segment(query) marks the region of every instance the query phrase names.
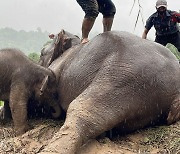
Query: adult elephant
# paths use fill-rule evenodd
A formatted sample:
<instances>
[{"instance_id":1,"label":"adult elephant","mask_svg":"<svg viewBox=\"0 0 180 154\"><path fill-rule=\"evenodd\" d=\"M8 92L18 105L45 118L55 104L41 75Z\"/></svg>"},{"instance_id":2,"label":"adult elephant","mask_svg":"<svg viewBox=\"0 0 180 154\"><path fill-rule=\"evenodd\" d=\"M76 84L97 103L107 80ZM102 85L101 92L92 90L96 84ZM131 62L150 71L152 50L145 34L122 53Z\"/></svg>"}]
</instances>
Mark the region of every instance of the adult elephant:
<instances>
[{"instance_id":1,"label":"adult elephant","mask_svg":"<svg viewBox=\"0 0 180 154\"><path fill-rule=\"evenodd\" d=\"M144 127L149 125L153 125L162 122L170 124L180 120L180 81L179 83L180 71L179 64L176 58L169 50L162 46L151 41L141 39L141 38L127 32L110 31L100 34L87 43L78 45L71 48L66 51L48 67L55 72L58 82L58 89L60 100L60 104L63 110L67 111L66 119L64 124L47 147L39 153L44 153L73 154L77 153L83 144L87 143L88 140L94 138L104 132L113 128L117 128L121 132L130 132Z\"/></svg>"},{"instance_id":2,"label":"adult elephant","mask_svg":"<svg viewBox=\"0 0 180 154\"><path fill-rule=\"evenodd\" d=\"M42 102L52 107L53 108L52 115L57 118L60 114L60 108L57 103L58 99L56 84L56 77L53 72L49 69L41 66L33 62L27 57L19 50L15 49L1 49L0 52L0 100L6 101L4 107L1 112L1 115L8 112L9 107L10 107L15 129L17 135L24 133L28 129L27 116L27 110L28 100L34 98L35 102L37 99L40 103Z\"/></svg>"}]
</instances>

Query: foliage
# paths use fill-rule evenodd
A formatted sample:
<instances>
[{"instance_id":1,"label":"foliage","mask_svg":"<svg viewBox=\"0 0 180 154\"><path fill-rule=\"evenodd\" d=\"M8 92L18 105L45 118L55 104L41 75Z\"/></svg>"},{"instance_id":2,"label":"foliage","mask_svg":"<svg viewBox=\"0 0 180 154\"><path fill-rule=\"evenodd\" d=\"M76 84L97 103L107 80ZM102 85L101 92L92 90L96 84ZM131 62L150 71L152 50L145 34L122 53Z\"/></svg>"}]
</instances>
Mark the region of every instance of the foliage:
<instances>
[{"instance_id":1,"label":"foliage","mask_svg":"<svg viewBox=\"0 0 180 154\"><path fill-rule=\"evenodd\" d=\"M176 57L179 61L180 59L180 54L177 48L173 45L169 43L165 46L176 56Z\"/></svg>"},{"instance_id":2,"label":"foliage","mask_svg":"<svg viewBox=\"0 0 180 154\"><path fill-rule=\"evenodd\" d=\"M4 104L4 102L2 101L0 101L0 106L3 106Z\"/></svg>"},{"instance_id":3,"label":"foliage","mask_svg":"<svg viewBox=\"0 0 180 154\"><path fill-rule=\"evenodd\" d=\"M38 54L34 52L35 53L30 53L28 56L29 58L35 62L38 62L40 58L40 54Z\"/></svg>"},{"instance_id":4,"label":"foliage","mask_svg":"<svg viewBox=\"0 0 180 154\"><path fill-rule=\"evenodd\" d=\"M27 55L30 53L34 53L34 52L38 53L39 52L40 54L40 51L45 41L46 42L49 40L48 35L50 33L46 32L48 31L42 32L40 28L37 28L37 31L31 31L27 32L23 30L17 31L13 29L9 28L3 28L1 29L0 30L0 48L17 48L21 50Z\"/></svg>"},{"instance_id":5,"label":"foliage","mask_svg":"<svg viewBox=\"0 0 180 154\"><path fill-rule=\"evenodd\" d=\"M151 145L152 146L161 149L160 151L163 153L179 153L180 151L180 139L179 137L180 133L179 126L180 126L178 123L173 125L167 126L157 126L153 128L149 128L147 129L143 132L142 131L138 133L143 133L144 138L141 142L142 145L146 146L146 147Z\"/></svg>"}]
</instances>

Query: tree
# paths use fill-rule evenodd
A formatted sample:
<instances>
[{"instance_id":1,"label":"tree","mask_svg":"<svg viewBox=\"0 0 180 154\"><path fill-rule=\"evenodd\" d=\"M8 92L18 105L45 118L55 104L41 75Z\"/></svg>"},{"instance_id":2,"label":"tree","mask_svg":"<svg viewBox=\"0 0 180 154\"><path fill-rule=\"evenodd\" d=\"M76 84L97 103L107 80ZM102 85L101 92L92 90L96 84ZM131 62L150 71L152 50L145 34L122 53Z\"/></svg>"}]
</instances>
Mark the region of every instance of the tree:
<instances>
[{"instance_id":1,"label":"tree","mask_svg":"<svg viewBox=\"0 0 180 154\"><path fill-rule=\"evenodd\" d=\"M21 50L27 55L33 52L40 53L42 47L45 41L46 43L49 39L48 34L50 33L46 32L42 32L40 28L37 28L37 31L31 31L27 32L23 30L17 31L13 29L9 28L4 28L0 29L0 48L17 48Z\"/></svg>"},{"instance_id":2,"label":"tree","mask_svg":"<svg viewBox=\"0 0 180 154\"><path fill-rule=\"evenodd\" d=\"M135 24L134 29L134 31L136 27L140 16L141 16L142 22L144 26L144 21L142 11L142 7L140 3L140 0L134 0L130 13L130 15L135 5L136 1L138 2L138 8L139 6L138 14L137 15Z\"/></svg>"}]
</instances>

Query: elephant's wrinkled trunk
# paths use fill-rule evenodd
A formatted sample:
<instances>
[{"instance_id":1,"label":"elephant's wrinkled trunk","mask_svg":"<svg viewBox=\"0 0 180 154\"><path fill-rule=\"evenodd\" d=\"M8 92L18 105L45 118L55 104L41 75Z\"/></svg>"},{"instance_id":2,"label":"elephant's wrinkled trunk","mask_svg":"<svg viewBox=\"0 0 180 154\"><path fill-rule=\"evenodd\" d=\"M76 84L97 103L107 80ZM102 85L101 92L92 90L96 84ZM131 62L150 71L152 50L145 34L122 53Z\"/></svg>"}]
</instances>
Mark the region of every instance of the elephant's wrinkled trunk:
<instances>
[{"instance_id":1,"label":"elephant's wrinkled trunk","mask_svg":"<svg viewBox=\"0 0 180 154\"><path fill-rule=\"evenodd\" d=\"M51 113L54 119L55 118L59 118L61 114L61 109L59 105L57 104L53 105L55 104L49 106L53 109L52 110Z\"/></svg>"}]
</instances>

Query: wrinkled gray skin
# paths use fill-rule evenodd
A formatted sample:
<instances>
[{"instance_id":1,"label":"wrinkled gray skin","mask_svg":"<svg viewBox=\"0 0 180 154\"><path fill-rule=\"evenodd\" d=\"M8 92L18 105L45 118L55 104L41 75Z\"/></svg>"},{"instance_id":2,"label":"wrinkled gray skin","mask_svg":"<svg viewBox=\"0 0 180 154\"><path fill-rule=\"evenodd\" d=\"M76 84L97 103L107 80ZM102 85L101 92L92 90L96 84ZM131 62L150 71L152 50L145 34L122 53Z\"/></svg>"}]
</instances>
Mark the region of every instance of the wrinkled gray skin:
<instances>
[{"instance_id":1,"label":"wrinkled gray skin","mask_svg":"<svg viewBox=\"0 0 180 154\"><path fill-rule=\"evenodd\" d=\"M27 105L29 98L33 98L50 106L54 109L53 115L54 117L59 116L60 112L59 106L57 103L57 99L56 95L57 91L56 84L56 78L53 72L49 69L43 67L35 63L30 60L20 51L16 49L2 49L0 52L0 100L6 101L5 102L4 108L1 109L1 114L0 116L6 118L10 111L8 110L10 106L10 108L14 124L15 130L17 135L21 134L28 130L27 115Z\"/></svg>"},{"instance_id":2,"label":"wrinkled gray skin","mask_svg":"<svg viewBox=\"0 0 180 154\"><path fill-rule=\"evenodd\" d=\"M83 45L79 45L66 51L49 66L55 73L58 81L60 100L60 105L67 113L66 119L64 124L51 142L41 153L73 154L78 152L82 145L86 143L89 139L94 138L106 131L116 127L121 132L127 131L128 132L142 128L149 125L153 125L161 122L165 122L169 124L176 122L180 119L180 84L179 80L180 76L180 70L178 61L170 51L164 47L154 42L142 39L141 38L126 32L110 31L97 36L89 42Z\"/></svg>"},{"instance_id":3,"label":"wrinkled gray skin","mask_svg":"<svg viewBox=\"0 0 180 154\"><path fill-rule=\"evenodd\" d=\"M55 37L51 43L46 46L42 48L39 63L42 66L47 67L58 57L65 51L70 48L78 44L80 44L80 39L79 37L68 32L63 30L61 30L61 32L55 36Z\"/></svg>"}]
</instances>

